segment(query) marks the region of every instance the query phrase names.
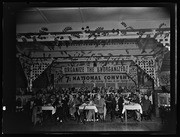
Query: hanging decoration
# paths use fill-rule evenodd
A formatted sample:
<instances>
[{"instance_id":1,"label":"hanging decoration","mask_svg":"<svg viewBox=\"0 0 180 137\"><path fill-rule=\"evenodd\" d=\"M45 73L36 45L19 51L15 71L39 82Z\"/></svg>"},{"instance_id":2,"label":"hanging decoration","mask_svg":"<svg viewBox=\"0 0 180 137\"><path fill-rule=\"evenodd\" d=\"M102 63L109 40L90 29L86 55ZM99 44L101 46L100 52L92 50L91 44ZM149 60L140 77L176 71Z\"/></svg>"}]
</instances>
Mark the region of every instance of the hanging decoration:
<instances>
[{"instance_id":1,"label":"hanging decoration","mask_svg":"<svg viewBox=\"0 0 180 137\"><path fill-rule=\"evenodd\" d=\"M68 27L70 26L66 27L61 31L64 32L69 32L67 31L72 30L72 27Z\"/></svg>"}]
</instances>

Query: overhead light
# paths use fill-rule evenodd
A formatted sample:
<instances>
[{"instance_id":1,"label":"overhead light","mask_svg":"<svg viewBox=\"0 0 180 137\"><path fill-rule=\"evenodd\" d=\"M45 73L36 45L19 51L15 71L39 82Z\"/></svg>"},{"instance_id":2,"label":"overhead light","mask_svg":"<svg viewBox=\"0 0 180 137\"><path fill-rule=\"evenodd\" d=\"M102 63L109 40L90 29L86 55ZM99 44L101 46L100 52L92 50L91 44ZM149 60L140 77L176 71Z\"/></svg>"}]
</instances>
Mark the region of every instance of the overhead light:
<instances>
[{"instance_id":1,"label":"overhead light","mask_svg":"<svg viewBox=\"0 0 180 137\"><path fill-rule=\"evenodd\" d=\"M3 106L3 111L5 111L6 110L6 106Z\"/></svg>"}]
</instances>

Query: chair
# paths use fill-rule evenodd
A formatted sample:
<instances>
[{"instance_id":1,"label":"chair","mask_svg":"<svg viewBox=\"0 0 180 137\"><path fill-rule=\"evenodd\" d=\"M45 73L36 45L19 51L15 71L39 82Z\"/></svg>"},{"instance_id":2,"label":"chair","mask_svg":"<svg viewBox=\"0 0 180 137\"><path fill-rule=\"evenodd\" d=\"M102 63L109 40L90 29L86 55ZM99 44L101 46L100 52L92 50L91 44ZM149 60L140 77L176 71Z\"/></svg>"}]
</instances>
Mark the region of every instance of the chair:
<instances>
[{"instance_id":1,"label":"chair","mask_svg":"<svg viewBox=\"0 0 180 137\"><path fill-rule=\"evenodd\" d=\"M41 125L42 124L43 118L43 117L42 113L43 115L42 111L42 107L40 106L36 106L33 108L32 119L33 125L36 125L38 121Z\"/></svg>"}]
</instances>

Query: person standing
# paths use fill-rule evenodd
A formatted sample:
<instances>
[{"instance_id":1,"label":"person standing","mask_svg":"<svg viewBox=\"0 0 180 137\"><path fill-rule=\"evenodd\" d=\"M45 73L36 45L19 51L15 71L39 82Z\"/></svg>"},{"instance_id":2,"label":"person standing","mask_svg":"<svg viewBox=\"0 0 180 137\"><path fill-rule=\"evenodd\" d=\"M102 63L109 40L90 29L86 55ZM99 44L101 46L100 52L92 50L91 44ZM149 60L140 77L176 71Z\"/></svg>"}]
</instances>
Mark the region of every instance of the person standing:
<instances>
[{"instance_id":1,"label":"person standing","mask_svg":"<svg viewBox=\"0 0 180 137\"><path fill-rule=\"evenodd\" d=\"M150 106L151 105L151 101L149 99L148 95L144 95L144 99L143 97L141 104L143 113L143 115L148 115Z\"/></svg>"},{"instance_id":2,"label":"person standing","mask_svg":"<svg viewBox=\"0 0 180 137\"><path fill-rule=\"evenodd\" d=\"M69 114L68 102L68 98L67 94L63 95L65 94L62 94L62 103L63 111L62 109L63 113L64 121L67 121Z\"/></svg>"},{"instance_id":3,"label":"person standing","mask_svg":"<svg viewBox=\"0 0 180 137\"><path fill-rule=\"evenodd\" d=\"M102 118L104 117L105 119L104 113L105 115L104 107L106 107L105 101L104 98L102 98L100 94L97 94L97 100L94 101L96 102L94 102L98 110L99 116L100 114L100 119L102 120L106 120Z\"/></svg>"},{"instance_id":4,"label":"person standing","mask_svg":"<svg viewBox=\"0 0 180 137\"><path fill-rule=\"evenodd\" d=\"M60 95L57 99L56 97L56 101L53 103L53 107L57 108L56 109L55 117L58 122L63 122L63 112L62 99Z\"/></svg>"},{"instance_id":5,"label":"person standing","mask_svg":"<svg viewBox=\"0 0 180 137\"><path fill-rule=\"evenodd\" d=\"M111 121L114 121L116 115L117 116L122 119L120 120L123 121L122 113L123 105L124 101L121 95L117 94L112 100L112 104L111 117Z\"/></svg>"}]
</instances>

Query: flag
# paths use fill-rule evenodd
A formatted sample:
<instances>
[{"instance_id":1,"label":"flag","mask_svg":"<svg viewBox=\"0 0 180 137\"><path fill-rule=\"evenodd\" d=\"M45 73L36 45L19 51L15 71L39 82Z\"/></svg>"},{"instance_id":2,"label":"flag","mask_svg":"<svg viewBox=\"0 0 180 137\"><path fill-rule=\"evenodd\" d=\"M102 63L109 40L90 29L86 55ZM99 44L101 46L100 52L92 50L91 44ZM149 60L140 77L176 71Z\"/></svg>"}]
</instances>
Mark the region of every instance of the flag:
<instances>
[{"instance_id":1,"label":"flag","mask_svg":"<svg viewBox=\"0 0 180 137\"><path fill-rule=\"evenodd\" d=\"M73 27L67 27L65 28L64 28L62 32L66 32L73 29L71 28Z\"/></svg>"},{"instance_id":2,"label":"flag","mask_svg":"<svg viewBox=\"0 0 180 137\"><path fill-rule=\"evenodd\" d=\"M142 36L145 32L146 31L141 31L141 30L136 34Z\"/></svg>"},{"instance_id":3,"label":"flag","mask_svg":"<svg viewBox=\"0 0 180 137\"><path fill-rule=\"evenodd\" d=\"M85 52L81 50L81 53L85 54Z\"/></svg>"},{"instance_id":4,"label":"flag","mask_svg":"<svg viewBox=\"0 0 180 137\"><path fill-rule=\"evenodd\" d=\"M126 48L126 53L129 54L129 52Z\"/></svg>"},{"instance_id":5,"label":"flag","mask_svg":"<svg viewBox=\"0 0 180 137\"><path fill-rule=\"evenodd\" d=\"M33 39L33 42L37 42L36 37L34 35L32 39Z\"/></svg>"},{"instance_id":6,"label":"flag","mask_svg":"<svg viewBox=\"0 0 180 137\"><path fill-rule=\"evenodd\" d=\"M22 37L22 41L25 42L27 42L27 39L24 37Z\"/></svg>"},{"instance_id":7,"label":"flag","mask_svg":"<svg viewBox=\"0 0 180 137\"><path fill-rule=\"evenodd\" d=\"M121 23L124 27L128 27L127 26L125 22L121 22Z\"/></svg>"},{"instance_id":8,"label":"flag","mask_svg":"<svg viewBox=\"0 0 180 137\"><path fill-rule=\"evenodd\" d=\"M89 54L93 51L89 51L88 54Z\"/></svg>"},{"instance_id":9,"label":"flag","mask_svg":"<svg viewBox=\"0 0 180 137\"><path fill-rule=\"evenodd\" d=\"M166 24L165 23L161 23L159 26L159 30L162 26L166 26Z\"/></svg>"},{"instance_id":10,"label":"flag","mask_svg":"<svg viewBox=\"0 0 180 137\"><path fill-rule=\"evenodd\" d=\"M109 56L113 56L113 54L109 53L108 54Z\"/></svg>"},{"instance_id":11,"label":"flag","mask_svg":"<svg viewBox=\"0 0 180 137\"><path fill-rule=\"evenodd\" d=\"M71 34L71 36L78 38L80 38L80 34L78 33L74 33L76 34Z\"/></svg>"},{"instance_id":12,"label":"flag","mask_svg":"<svg viewBox=\"0 0 180 137\"><path fill-rule=\"evenodd\" d=\"M96 54L94 53L90 56L92 57Z\"/></svg>"},{"instance_id":13,"label":"flag","mask_svg":"<svg viewBox=\"0 0 180 137\"><path fill-rule=\"evenodd\" d=\"M127 32L126 31L122 31L120 32L124 35L126 35Z\"/></svg>"},{"instance_id":14,"label":"flag","mask_svg":"<svg viewBox=\"0 0 180 137\"><path fill-rule=\"evenodd\" d=\"M133 30L135 29L131 26L127 26L129 27L126 27L126 29L130 29Z\"/></svg>"},{"instance_id":15,"label":"flag","mask_svg":"<svg viewBox=\"0 0 180 137\"><path fill-rule=\"evenodd\" d=\"M105 28L101 27L99 27L94 30L96 31L101 31Z\"/></svg>"},{"instance_id":16,"label":"flag","mask_svg":"<svg viewBox=\"0 0 180 137\"><path fill-rule=\"evenodd\" d=\"M71 42L72 44L72 40L71 36L68 36L70 44Z\"/></svg>"},{"instance_id":17,"label":"flag","mask_svg":"<svg viewBox=\"0 0 180 137\"><path fill-rule=\"evenodd\" d=\"M46 31L48 31L48 28L44 27L42 27L41 30Z\"/></svg>"},{"instance_id":18,"label":"flag","mask_svg":"<svg viewBox=\"0 0 180 137\"><path fill-rule=\"evenodd\" d=\"M169 33L165 33L164 39L165 38L169 37Z\"/></svg>"},{"instance_id":19,"label":"flag","mask_svg":"<svg viewBox=\"0 0 180 137\"><path fill-rule=\"evenodd\" d=\"M147 42L148 42L150 38L150 34L149 33L146 37L145 41L142 45L142 50L141 54L144 53L146 53L145 48L146 50Z\"/></svg>"},{"instance_id":20,"label":"flag","mask_svg":"<svg viewBox=\"0 0 180 137\"><path fill-rule=\"evenodd\" d=\"M88 35L88 39L92 37L93 36L97 37L96 36L95 33L90 33L92 34Z\"/></svg>"},{"instance_id":21,"label":"flag","mask_svg":"<svg viewBox=\"0 0 180 137\"><path fill-rule=\"evenodd\" d=\"M102 53L98 53L98 55L103 56L103 54Z\"/></svg>"},{"instance_id":22,"label":"flag","mask_svg":"<svg viewBox=\"0 0 180 137\"><path fill-rule=\"evenodd\" d=\"M56 47L57 45L58 47L59 43L58 38L56 36L54 39Z\"/></svg>"},{"instance_id":23,"label":"flag","mask_svg":"<svg viewBox=\"0 0 180 137\"><path fill-rule=\"evenodd\" d=\"M64 52L67 56L67 52L65 51Z\"/></svg>"},{"instance_id":24,"label":"flag","mask_svg":"<svg viewBox=\"0 0 180 137\"><path fill-rule=\"evenodd\" d=\"M141 39L137 39L137 45L139 48L140 50L143 46L143 45L141 41Z\"/></svg>"},{"instance_id":25,"label":"flag","mask_svg":"<svg viewBox=\"0 0 180 137\"><path fill-rule=\"evenodd\" d=\"M147 53L144 48L141 53L141 54L146 53Z\"/></svg>"}]
</instances>

